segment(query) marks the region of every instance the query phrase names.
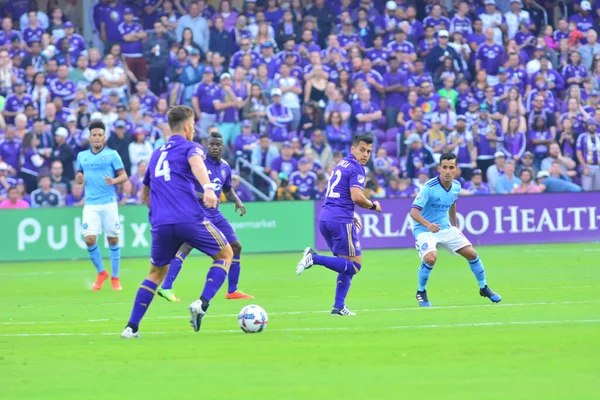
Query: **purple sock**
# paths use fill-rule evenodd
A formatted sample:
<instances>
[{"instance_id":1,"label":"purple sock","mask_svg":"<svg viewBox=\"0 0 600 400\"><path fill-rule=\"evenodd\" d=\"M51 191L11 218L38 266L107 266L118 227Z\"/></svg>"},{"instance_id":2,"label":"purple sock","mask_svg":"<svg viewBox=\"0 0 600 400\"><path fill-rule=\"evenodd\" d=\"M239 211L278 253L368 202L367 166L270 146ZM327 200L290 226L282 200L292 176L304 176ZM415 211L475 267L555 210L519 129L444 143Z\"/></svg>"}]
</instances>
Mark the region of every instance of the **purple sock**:
<instances>
[{"instance_id":1,"label":"purple sock","mask_svg":"<svg viewBox=\"0 0 600 400\"><path fill-rule=\"evenodd\" d=\"M208 272L205 285L202 293L202 297L209 301L214 297L223 284L227 276L227 266L225 261L221 260L215 260L212 265Z\"/></svg>"},{"instance_id":2,"label":"purple sock","mask_svg":"<svg viewBox=\"0 0 600 400\"><path fill-rule=\"evenodd\" d=\"M241 270L240 263L240 257L234 257L228 273L228 293L232 293L238 290L238 286L239 278Z\"/></svg>"},{"instance_id":3,"label":"purple sock","mask_svg":"<svg viewBox=\"0 0 600 400\"><path fill-rule=\"evenodd\" d=\"M137 292L129 322L128 326L132 327L135 333L137 330L140 322L148 308L153 299L158 285L153 282L149 280L144 280L141 284Z\"/></svg>"},{"instance_id":4,"label":"purple sock","mask_svg":"<svg viewBox=\"0 0 600 400\"><path fill-rule=\"evenodd\" d=\"M173 284L182 268L182 265L186 257L186 255L180 252L178 252L175 258L171 262L166 276L161 286L164 289L172 289Z\"/></svg>"},{"instance_id":5,"label":"purple sock","mask_svg":"<svg viewBox=\"0 0 600 400\"><path fill-rule=\"evenodd\" d=\"M352 275L343 274L339 274L337 280L336 292L335 297L334 308L342 309L345 305L345 299L349 291L351 285Z\"/></svg>"},{"instance_id":6,"label":"purple sock","mask_svg":"<svg viewBox=\"0 0 600 400\"><path fill-rule=\"evenodd\" d=\"M320 265L339 273L349 275L353 275L359 272L361 268L361 265L357 263L342 257L323 256L315 253L313 256L313 264Z\"/></svg>"}]
</instances>

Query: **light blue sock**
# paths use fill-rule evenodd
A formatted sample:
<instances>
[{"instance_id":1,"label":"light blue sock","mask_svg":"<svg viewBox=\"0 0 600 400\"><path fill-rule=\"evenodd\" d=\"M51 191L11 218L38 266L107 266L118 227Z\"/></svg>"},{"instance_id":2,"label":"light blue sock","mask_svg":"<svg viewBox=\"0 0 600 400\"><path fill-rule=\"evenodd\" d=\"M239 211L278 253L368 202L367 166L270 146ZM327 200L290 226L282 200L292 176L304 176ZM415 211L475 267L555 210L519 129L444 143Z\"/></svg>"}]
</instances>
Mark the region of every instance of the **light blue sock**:
<instances>
[{"instance_id":1,"label":"light blue sock","mask_svg":"<svg viewBox=\"0 0 600 400\"><path fill-rule=\"evenodd\" d=\"M120 247L117 243L117 245L111 245L109 246L110 252L110 256L112 272L112 278L118 278L119 276L120 262Z\"/></svg>"},{"instance_id":2,"label":"light blue sock","mask_svg":"<svg viewBox=\"0 0 600 400\"><path fill-rule=\"evenodd\" d=\"M422 291L426 290L426 286L433 267L424 262L423 261L419 269L418 276L418 291Z\"/></svg>"},{"instance_id":3,"label":"light blue sock","mask_svg":"<svg viewBox=\"0 0 600 400\"><path fill-rule=\"evenodd\" d=\"M98 244L96 244L92 246L88 246L88 250L89 256L92 262L98 273L102 273L104 270L103 262Z\"/></svg>"},{"instance_id":4,"label":"light blue sock","mask_svg":"<svg viewBox=\"0 0 600 400\"><path fill-rule=\"evenodd\" d=\"M478 256L477 257L477 258L473 260L468 260L471 271L472 271L476 278L480 288L484 288L487 284L485 274L484 268L483 264Z\"/></svg>"}]
</instances>

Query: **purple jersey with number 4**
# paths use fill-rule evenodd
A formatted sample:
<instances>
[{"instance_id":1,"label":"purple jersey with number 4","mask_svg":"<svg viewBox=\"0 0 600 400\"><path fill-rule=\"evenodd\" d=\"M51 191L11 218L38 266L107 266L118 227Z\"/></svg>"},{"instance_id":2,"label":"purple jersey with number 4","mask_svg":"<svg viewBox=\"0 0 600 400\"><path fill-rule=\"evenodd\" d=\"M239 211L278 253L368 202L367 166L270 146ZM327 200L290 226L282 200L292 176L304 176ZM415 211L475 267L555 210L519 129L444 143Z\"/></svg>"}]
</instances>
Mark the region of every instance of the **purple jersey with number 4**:
<instances>
[{"instance_id":1,"label":"purple jersey with number 4","mask_svg":"<svg viewBox=\"0 0 600 400\"><path fill-rule=\"evenodd\" d=\"M164 266L169 264L182 244L186 243L212 257L221 251L228 244L225 236L210 222L204 219L204 212L200 205L194 185L196 181L189 164L189 159L194 156L204 157L204 152L196 143L190 142L178 135L173 135L167 142L152 154L143 183L150 188L150 209L149 218L152 228L151 263L156 266Z\"/></svg>"}]
</instances>

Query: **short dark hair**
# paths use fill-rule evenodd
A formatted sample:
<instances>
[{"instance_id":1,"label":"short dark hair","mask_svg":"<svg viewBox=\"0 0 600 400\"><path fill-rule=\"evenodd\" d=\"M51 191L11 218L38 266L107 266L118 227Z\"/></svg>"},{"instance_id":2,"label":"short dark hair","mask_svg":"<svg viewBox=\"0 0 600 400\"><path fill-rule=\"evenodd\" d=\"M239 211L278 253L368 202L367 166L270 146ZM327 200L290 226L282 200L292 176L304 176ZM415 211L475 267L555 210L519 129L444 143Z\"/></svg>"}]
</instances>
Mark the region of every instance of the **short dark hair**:
<instances>
[{"instance_id":1,"label":"short dark hair","mask_svg":"<svg viewBox=\"0 0 600 400\"><path fill-rule=\"evenodd\" d=\"M88 128L90 132L94 129L102 129L105 133L106 129L104 122L101 120L93 120L89 123Z\"/></svg>"},{"instance_id":2,"label":"short dark hair","mask_svg":"<svg viewBox=\"0 0 600 400\"><path fill-rule=\"evenodd\" d=\"M216 139L223 140L223 136L220 132L216 131L218 132L211 132L208 136L209 139Z\"/></svg>"},{"instance_id":3,"label":"short dark hair","mask_svg":"<svg viewBox=\"0 0 600 400\"><path fill-rule=\"evenodd\" d=\"M443 154L442 155L440 159L440 165L444 159L450 161L455 160L455 165L457 161L457 155L453 153L448 152Z\"/></svg>"},{"instance_id":4,"label":"short dark hair","mask_svg":"<svg viewBox=\"0 0 600 400\"><path fill-rule=\"evenodd\" d=\"M362 133L364 134L359 134L354 136L352 143L353 146L357 146L360 142L364 142L368 145L373 143L373 135L369 133Z\"/></svg>"},{"instance_id":5,"label":"short dark hair","mask_svg":"<svg viewBox=\"0 0 600 400\"><path fill-rule=\"evenodd\" d=\"M181 105L177 105L170 109L167 115L168 124L172 132L176 132L181 131L183 123L190 119L194 117L194 111L190 107Z\"/></svg>"},{"instance_id":6,"label":"short dark hair","mask_svg":"<svg viewBox=\"0 0 600 400\"><path fill-rule=\"evenodd\" d=\"M268 134L264 133L266 134L261 134L259 138L259 139L263 139L265 138L270 139L270 138L269 134Z\"/></svg>"}]
</instances>

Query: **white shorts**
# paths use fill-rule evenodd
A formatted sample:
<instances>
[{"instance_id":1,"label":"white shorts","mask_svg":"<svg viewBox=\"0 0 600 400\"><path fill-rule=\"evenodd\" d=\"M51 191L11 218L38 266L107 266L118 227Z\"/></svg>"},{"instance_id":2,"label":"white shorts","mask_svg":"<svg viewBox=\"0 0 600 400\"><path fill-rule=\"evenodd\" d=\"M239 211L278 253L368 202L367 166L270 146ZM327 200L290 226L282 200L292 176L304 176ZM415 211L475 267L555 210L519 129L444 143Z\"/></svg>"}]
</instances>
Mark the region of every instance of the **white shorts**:
<instances>
[{"instance_id":1,"label":"white shorts","mask_svg":"<svg viewBox=\"0 0 600 400\"><path fill-rule=\"evenodd\" d=\"M104 232L107 237L118 237L120 232L120 222L117 202L100 205L87 205L83 206L82 231L83 236L98 235Z\"/></svg>"},{"instance_id":2,"label":"white shorts","mask_svg":"<svg viewBox=\"0 0 600 400\"><path fill-rule=\"evenodd\" d=\"M419 234L416 239L416 247L422 260L426 254L437 250L438 245L444 248L455 255L457 255L457 251L463 248L471 245L471 243L462 233L457 227L452 227L435 233L427 232Z\"/></svg>"}]
</instances>

